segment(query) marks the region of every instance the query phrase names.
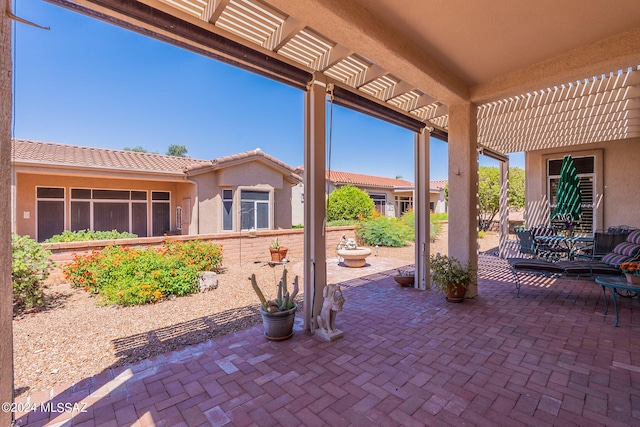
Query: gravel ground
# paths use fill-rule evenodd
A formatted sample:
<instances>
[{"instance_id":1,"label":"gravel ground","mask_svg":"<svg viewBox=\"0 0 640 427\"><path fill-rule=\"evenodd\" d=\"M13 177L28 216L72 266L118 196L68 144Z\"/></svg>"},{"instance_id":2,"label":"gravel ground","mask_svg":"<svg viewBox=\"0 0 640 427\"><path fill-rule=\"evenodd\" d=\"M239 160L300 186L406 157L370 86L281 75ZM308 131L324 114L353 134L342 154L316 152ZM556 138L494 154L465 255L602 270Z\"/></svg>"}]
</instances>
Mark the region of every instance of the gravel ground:
<instances>
[{"instance_id":1,"label":"gravel ground","mask_svg":"<svg viewBox=\"0 0 640 427\"><path fill-rule=\"evenodd\" d=\"M121 366L248 327L262 322L257 307L257 299L247 279L249 273L255 273L264 292L275 291L276 271L263 264L245 263L241 265L225 259L223 273L218 275L218 288L213 291L169 300L150 305L131 307L99 306L94 296L71 286L59 275L53 275L47 290L47 306L41 311L18 316L13 321L15 387L17 396L77 382L111 367ZM412 245L404 248L379 248L379 256L414 261L414 249ZM446 230L432 246L430 251L446 253ZM485 250L494 246L497 238L490 236L480 241ZM302 260L291 259L292 265Z\"/></svg>"}]
</instances>

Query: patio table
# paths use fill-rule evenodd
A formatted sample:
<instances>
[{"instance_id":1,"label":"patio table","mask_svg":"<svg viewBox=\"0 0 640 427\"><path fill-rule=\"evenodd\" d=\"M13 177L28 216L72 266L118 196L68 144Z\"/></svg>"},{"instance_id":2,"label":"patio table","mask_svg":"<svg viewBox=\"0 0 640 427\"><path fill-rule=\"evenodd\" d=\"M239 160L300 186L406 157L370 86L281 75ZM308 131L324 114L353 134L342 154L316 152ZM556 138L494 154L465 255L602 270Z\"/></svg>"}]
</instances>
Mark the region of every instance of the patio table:
<instances>
[{"instance_id":1,"label":"patio table","mask_svg":"<svg viewBox=\"0 0 640 427\"><path fill-rule=\"evenodd\" d=\"M566 249L568 259L573 261L576 250L589 245L593 245L594 241L594 236L575 236L571 237L559 235L542 235L535 238L536 243L551 247L555 243L560 247Z\"/></svg>"},{"instance_id":2,"label":"patio table","mask_svg":"<svg viewBox=\"0 0 640 427\"><path fill-rule=\"evenodd\" d=\"M617 327L619 322L619 308L617 302L617 296L628 298L633 298L637 297L640 303L640 286L628 282L624 276L598 276L595 281L598 284L602 286L605 305L605 310L603 314L608 314L608 302L606 296L606 287L610 288L612 294L616 316L614 327Z\"/></svg>"}]
</instances>

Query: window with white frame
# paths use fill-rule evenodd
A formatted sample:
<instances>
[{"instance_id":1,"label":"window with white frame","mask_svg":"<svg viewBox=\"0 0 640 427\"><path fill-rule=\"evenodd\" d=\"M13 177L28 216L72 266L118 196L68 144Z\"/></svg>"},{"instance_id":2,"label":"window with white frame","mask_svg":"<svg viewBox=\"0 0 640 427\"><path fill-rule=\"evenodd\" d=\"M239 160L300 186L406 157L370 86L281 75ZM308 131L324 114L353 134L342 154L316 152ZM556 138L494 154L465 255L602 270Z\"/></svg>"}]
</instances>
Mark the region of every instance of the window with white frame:
<instances>
[{"instance_id":1,"label":"window with white frame","mask_svg":"<svg viewBox=\"0 0 640 427\"><path fill-rule=\"evenodd\" d=\"M147 237L147 191L91 189L73 188L71 192L71 203L70 224L72 232L87 229L98 231L107 231L116 230L122 232L130 232L142 237Z\"/></svg>"},{"instance_id":2,"label":"window with white frame","mask_svg":"<svg viewBox=\"0 0 640 427\"><path fill-rule=\"evenodd\" d=\"M595 190L595 156L586 156L573 158L580 184L581 194L581 204L582 214L577 229L584 232L593 232L594 228ZM547 172L548 186L551 214L557 205L557 197L561 166L563 159L550 159L547 164Z\"/></svg>"},{"instance_id":3,"label":"window with white frame","mask_svg":"<svg viewBox=\"0 0 640 427\"><path fill-rule=\"evenodd\" d=\"M397 210L398 210L399 214L402 214L407 211L411 209L412 209L413 203L413 197L409 196L396 196L395 198Z\"/></svg>"},{"instance_id":4,"label":"window with white frame","mask_svg":"<svg viewBox=\"0 0 640 427\"><path fill-rule=\"evenodd\" d=\"M382 216L386 215L386 195L382 194L377 194L373 193L375 194L369 194L370 198L374 201L375 208Z\"/></svg>"},{"instance_id":5,"label":"window with white frame","mask_svg":"<svg viewBox=\"0 0 640 427\"><path fill-rule=\"evenodd\" d=\"M41 242L64 231L65 223L65 189L53 187L36 187L36 194L37 240Z\"/></svg>"},{"instance_id":6,"label":"window with white frame","mask_svg":"<svg viewBox=\"0 0 640 427\"><path fill-rule=\"evenodd\" d=\"M233 191L230 189L222 189L222 230L229 231L233 230Z\"/></svg>"},{"instance_id":7,"label":"window with white frame","mask_svg":"<svg viewBox=\"0 0 640 427\"><path fill-rule=\"evenodd\" d=\"M247 190L241 190L241 230L260 229L269 229L269 214L270 210L269 193L268 191Z\"/></svg>"},{"instance_id":8,"label":"window with white frame","mask_svg":"<svg viewBox=\"0 0 640 427\"><path fill-rule=\"evenodd\" d=\"M162 191L152 191L151 197L152 199L152 236L160 236L170 231L170 193Z\"/></svg>"}]
</instances>

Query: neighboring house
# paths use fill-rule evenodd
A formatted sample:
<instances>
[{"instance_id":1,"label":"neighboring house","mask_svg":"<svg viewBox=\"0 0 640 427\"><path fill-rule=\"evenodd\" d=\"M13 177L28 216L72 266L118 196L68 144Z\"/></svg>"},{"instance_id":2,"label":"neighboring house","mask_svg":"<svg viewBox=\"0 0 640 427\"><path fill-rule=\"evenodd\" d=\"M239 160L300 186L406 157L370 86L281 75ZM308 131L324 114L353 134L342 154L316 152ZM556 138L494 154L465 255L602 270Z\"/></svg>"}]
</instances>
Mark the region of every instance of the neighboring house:
<instances>
[{"instance_id":1,"label":"neighboring house","mask_svg":"<svg viewBox=\"0 0 640 427\"><path fill-rule=\"evenodd\" d=\"M414 183L401 179L389 178L355 173L336 171L327 171L328 194L338 188L350 184L355 186L368 193L374 202L377 211L382 215L393 217L399 217L407 210L413 207ZM430 200L430 208L432 212L446 212L446 206L444 190L447 180L431 181ZM304 196L304 185L300 183L294 187L292 197L293 224L303 224ZM300 167L296 170L302 176L304 170Z\"/></svg>"},{"instance_id":2,"label":"neighboring house","mask_svg":"<svg viewBox=\"0 0 640 427\"><path fill-rule=\"evenodd\" d=\"M104 231L115 229L134 233L141 237L169 234L206 234L254 229L291 228L291 188L301 180L293 168L258 149L212 160L203 160L137 152L22 140L14 140L12 147L12 179L13 215L12 229L20 235L29 235L41 242L65 230L90 229Z\"/></svg>"}]
</instances>

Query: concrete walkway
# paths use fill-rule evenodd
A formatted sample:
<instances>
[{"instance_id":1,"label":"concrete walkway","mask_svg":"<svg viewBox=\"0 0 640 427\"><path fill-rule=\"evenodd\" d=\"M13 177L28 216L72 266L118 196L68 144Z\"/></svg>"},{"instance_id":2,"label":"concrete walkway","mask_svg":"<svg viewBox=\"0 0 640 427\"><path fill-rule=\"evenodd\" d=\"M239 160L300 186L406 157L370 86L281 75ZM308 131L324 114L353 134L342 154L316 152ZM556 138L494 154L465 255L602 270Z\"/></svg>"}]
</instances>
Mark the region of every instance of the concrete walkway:
<instances>
[{"instance_id":1,"label":"concrete walkway","mask_svg":"<svg viewBox=\"0 0 640 427\"><path fill-rule=\"evenodd\" d=\"M613 328L614 314L605 315L601 289L591 281L535 278L525 279L519 299L505 261L482 255L478 297L460 304L447 303L440 293L399 287L392 279L395 270L377 271L367 276L342 279L346 304L337 318L338 327L346 333L343 339L327 343L301 330L299 316L294 337L284 342L265 341L261 325L122 368L107 371L79 383L19 400L19 404L33 404L36 410L18 414L19 425L38 426L301 426L421 426L425 425L450 426L602 425L613 426L640 425L640 309L637 300L622 300L619 328Z\"/></svg>"}]
</instances>

